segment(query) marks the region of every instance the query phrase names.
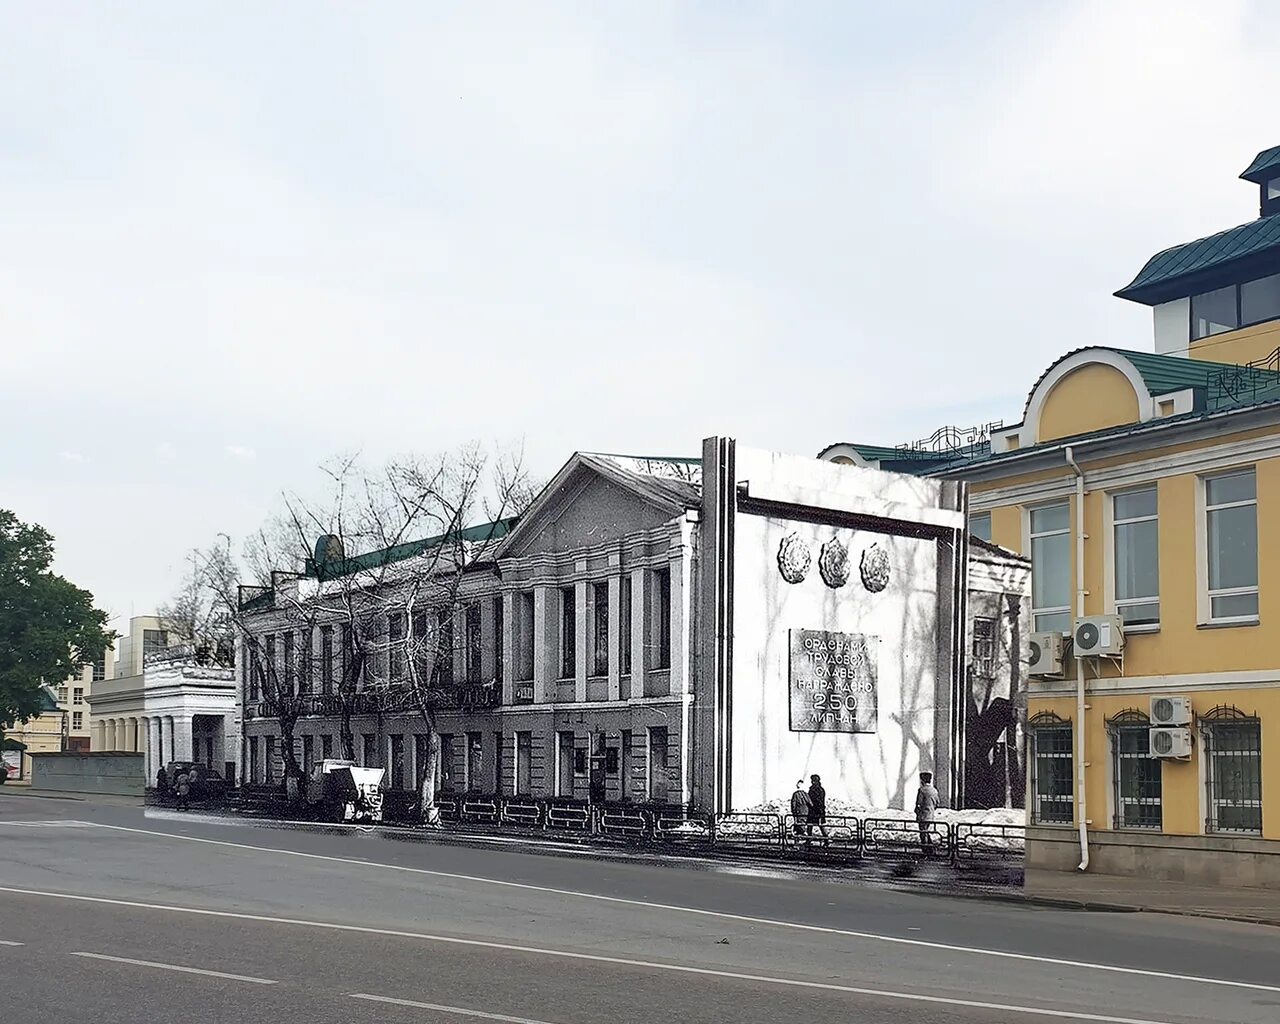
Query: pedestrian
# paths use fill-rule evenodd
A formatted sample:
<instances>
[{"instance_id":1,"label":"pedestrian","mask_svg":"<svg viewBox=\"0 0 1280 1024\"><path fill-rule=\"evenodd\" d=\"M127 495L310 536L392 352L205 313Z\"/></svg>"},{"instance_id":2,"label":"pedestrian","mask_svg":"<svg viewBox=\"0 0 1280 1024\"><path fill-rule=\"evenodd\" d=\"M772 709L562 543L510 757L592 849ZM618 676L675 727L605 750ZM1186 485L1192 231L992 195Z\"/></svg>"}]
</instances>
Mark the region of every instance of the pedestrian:
<instances>
[{"instance_id":1,"label":"pedestrian","mask_svg":"<svg viewBox=\"0 0 1280 1024\"><path fill-rule=\"evenodd\" d=\"M940 799L938 791L932 783L932 772L924 771L920 773L920 784L915 803L915 814L920 834L921 849L924 855L931 858L933 854L933 837L931 827Z\"/></svg>"},{"instance_id":2,"label":"pedestrian","mask_svg":"<svg viewBox=\"0 0 1280 1024\"><path fill-rule=\"evenodd\" d=\"M189 774L184 772L178 776L177 783L178 809L182 811L189 811L190 779Z\"/></svg>"},{"instance_id":3,"label":"pedestrian","mask_svg":"<svg viewBox=\"0 0 1280 1024\"><path fill-rule=\"evenodd\" d=\"M811 806L810 800L805 788L804 779L799 779L796 784L796 789L791 798L790 805L793 822L793 828L795 835L799 836L803 835Z\"/></svg>"},{"instance_id":4,"label":"pedestrian","mask_svg":"<svg viewBox=\"0 0 1280 1024\"><path fill-rule=\"evenodd\" d=\"M813 828L816 824L823 837L823 846L829 846L829 838L825 822L826 816L826 797L825 790L822 786L819 775L815 774L810 776L811 782L807 795L810 803L806 821L808 837L812 838Z\"/></svg>"},{"instance_id":5,"label":"pedestrian","mask_svg":"<svg viewBox=\"0 0 1280 1024\"><path fill-rule=\"evenodd\" d=\"M157 772L157 794L161 801L167 796L168 782L167 773L162 765Z\"/></svg>"}]
</instances>

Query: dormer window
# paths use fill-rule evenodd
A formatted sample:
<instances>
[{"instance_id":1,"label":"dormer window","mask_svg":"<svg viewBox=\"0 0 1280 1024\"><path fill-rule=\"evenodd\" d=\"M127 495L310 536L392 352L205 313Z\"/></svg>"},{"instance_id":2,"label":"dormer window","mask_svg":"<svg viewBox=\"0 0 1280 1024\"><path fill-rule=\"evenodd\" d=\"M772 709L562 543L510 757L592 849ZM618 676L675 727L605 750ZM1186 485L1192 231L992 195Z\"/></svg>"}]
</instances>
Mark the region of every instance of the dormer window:
<instances>
[{"instance_id":1,"label":"dormer window","mask_svg":"<svg viewBox=\"0 0 1280 1024\"><path fill-rule=\"evenodd\" d=\"M1266 184L1265 189L1265 202L1271 202L1280 199L1280 176L1268 180Z\"/></svg>"},{"instance_id":2,"label":"dormer window","mask_svg":"<svg viewBox=\"0 0 1280 1024\"><path fill-rule=\"evenodd\" d=\"M1233 330L1240 326L1236 285L1232 285L1209 292L1191 296L1191 328L1193 340L1199 339Z\"/></svg>"}]
</instances>

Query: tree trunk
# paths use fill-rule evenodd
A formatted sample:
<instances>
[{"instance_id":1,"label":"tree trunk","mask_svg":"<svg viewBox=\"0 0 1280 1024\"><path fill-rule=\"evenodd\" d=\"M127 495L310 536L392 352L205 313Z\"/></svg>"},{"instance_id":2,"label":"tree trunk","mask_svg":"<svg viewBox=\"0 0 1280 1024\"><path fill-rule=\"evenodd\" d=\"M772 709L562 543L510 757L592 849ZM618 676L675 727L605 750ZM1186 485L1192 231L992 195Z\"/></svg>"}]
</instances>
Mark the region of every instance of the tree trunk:
<instances>
[{"instance_id":1,"label":"tree trunk","mask_svg":"<svg viewBox=\"0 0 1280 1024\"><path fill-rule=\"evenodd\" d=\"M439 736L432 724L427 723L428 753L425 764L417 764L417 801L415 807L415 813L418 821L433 826L439 824L439 811L435 804L435 766L439 758L440 746Z\"/></svg>"},{"instance_id":2,"label":"tree trunk","mask_svg":"<svg viewBox=\"0 0 1280 1024\"><path fill-rule=\"evenodd\" d=\"M285 776L284 780L286 797L289 803L296 804L306 802L306 783L305 774L297 759L294 747L294 722L281 722L281 744Z\"/></svg>"},{"instance_id":3,"label":"tree trunk","mask_svg":"<svg viewBox=\"0 0 1280 1024\"><path fill-rule=\"evenodd\" d=\"M347 760L356 761L354 735L351 724L352 712L352 695L344 695L340 703L340 740L343 752L342 757Z\"/></svg>"}]
</instances>

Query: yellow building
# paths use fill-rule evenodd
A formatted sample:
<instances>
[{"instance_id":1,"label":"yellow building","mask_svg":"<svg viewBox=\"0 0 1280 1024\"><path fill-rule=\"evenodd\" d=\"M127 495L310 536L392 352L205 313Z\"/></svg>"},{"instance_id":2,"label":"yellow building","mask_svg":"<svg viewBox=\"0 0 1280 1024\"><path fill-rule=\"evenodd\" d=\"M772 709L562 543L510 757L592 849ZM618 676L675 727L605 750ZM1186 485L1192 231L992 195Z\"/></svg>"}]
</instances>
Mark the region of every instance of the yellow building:
<instances>
[{"instance_id":1,"label":"yellow building","mask_svg":"<svg viewBox=\"0 0 1280 1024\"><path fill-rule=\"evenodd\" d=\"M969 482L972 533L1032 558L1033 590L1028 711L1028 865L1240 885L1280 886L1280 476L1280 146L1263 152L1242 176L1262 189L1262 217L1233 229L1158 253L1117 296L1153 307L1156 352L1087 347L1059 357L1032 386L1019 424L991 426L899 450L835 444L823 456Z\"/></svg>"},{"instance_id":2,"label":"yellow building","mask_svg":"<svg viewBox=\"0 0 1280 1024\"><path fill-rule=\"evenodd\" d=\"M41 703L39 713L24 722L17 722L3 732L0 742L0 771L5 771L8 781L29 782L32 771L31 753L56 752L65 749L67 715L59 706L54 689L48 686L40 686Z\"/></svg>"}]
</instances>

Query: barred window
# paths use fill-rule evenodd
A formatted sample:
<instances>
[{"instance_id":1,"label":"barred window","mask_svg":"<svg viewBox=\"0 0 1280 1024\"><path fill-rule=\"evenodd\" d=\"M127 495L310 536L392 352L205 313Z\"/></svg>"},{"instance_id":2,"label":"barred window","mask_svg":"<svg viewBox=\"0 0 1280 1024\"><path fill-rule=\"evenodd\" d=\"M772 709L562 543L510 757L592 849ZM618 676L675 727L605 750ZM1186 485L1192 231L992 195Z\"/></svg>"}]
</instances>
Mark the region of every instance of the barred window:
<instances>
[{"instance_id":1,"label":"barred window","mask_svg":"<svg viewBox=\"0 0 1280 1024\"><path fill-rule=\"evenodd\" d=\"M976 617L973 622L972 657L973 671L977 677L989 679L994 678L996 673L996 653L998 620L988 617Z\"/></svg>"},{"instance_id":2,"label":"barred window","mask_svg":"<svg viewBox=\"0 0 1280 1024\"><path fill-rule=\"evenodd\" d=\"M1112 744L1113 768L1113 800L1114 806L1113 827L1161 829L1162 825L1162 762L1150 756L1150 722L1146 715L1136 709L1121 712L1107 722Z\"/></svg>"},{"instance_id":3,"label":"barred window","mask_svg":"<svg viewBox=\"0 0 1280 1024\"><path fill-rule=\"evenodd\" d=\"M1220 706L1207 713L1199 722L1205 758L1208 816L1205 827L1208 832L1234 832L1260 834L1262 830L1261 767L1261 727L1258 717L1245 714L1234 707Z\"/></svg>"},{"instance_id":4,"label":"barred window","mask_svg":"<svg viewBox=\"0 0 1280 1024\"><path fill-rule=\"evenodd\" d=\"M1051 713L1042 712L1029 722L1032 751L1032 822L1038 824L1070 824L1074 818L1073 797L1073 731L1071 722L1059 718Z\"/></svg>"}]
</instances>

